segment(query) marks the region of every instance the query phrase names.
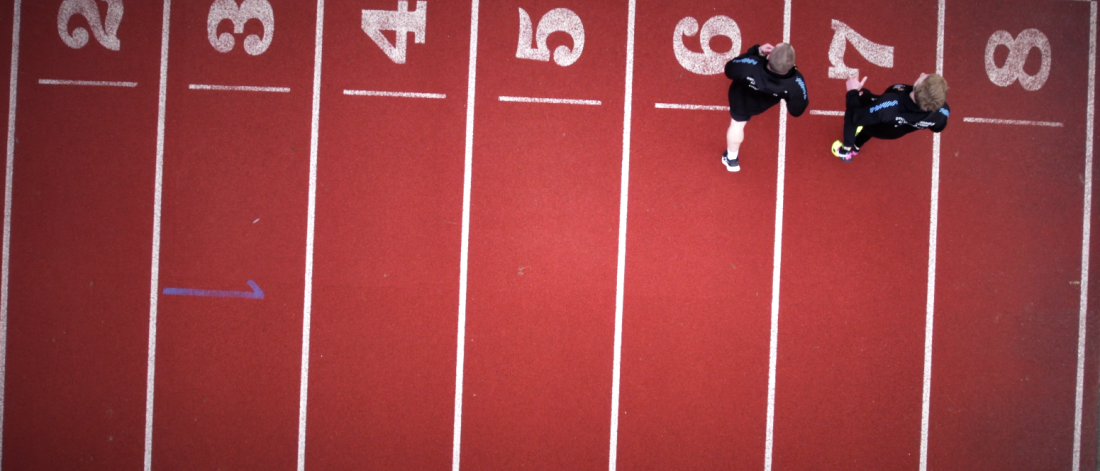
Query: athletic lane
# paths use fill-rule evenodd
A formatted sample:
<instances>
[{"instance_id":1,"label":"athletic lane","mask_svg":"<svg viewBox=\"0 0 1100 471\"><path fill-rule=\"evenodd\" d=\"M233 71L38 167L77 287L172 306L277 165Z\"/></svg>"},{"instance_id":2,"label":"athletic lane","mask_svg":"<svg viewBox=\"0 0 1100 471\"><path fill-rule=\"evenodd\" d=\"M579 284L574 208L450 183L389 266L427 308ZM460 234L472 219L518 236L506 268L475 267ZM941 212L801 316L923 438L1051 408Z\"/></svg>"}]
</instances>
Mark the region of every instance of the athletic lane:
<instances>
[{"instance_id":1,"label":"athletic lane","mask_svg":"<svg viewBox=\"0 0 1100 471\"><path fill-rule=\"evenodd\" d=\"M830 143L842 136L842 118L809 114L788 124L789 141L784 222L774 434L774 465L776 469L917 469L919 460L928 242L932 160L932 133L923 131L894 141L872 140L852 163L844 163L829 154ZM845 80L829 78L829 49L836 32L848 28L871 42L893 48L892 68L874 65L846 38L842 64L870 77L866 86L877 94L894 83L913 83L921 72L935 72L937 35L937 1L879 1L872 10L853 9L849 3L829 0L792 8L792 42L799 54L797 60L814 98L812 110L844 111Z\"/></svg>"},{"instance_id":2,"label":"athletic lane","mask_svg":"<svg viewBox=\"0 0 1100 471\"><path fill-rule=\"evenodd\" d=\"M430 2L422 8L425 27L419 44L412 32L397 32L406 37L403 63L391 32L387 32L392 58L361 28L364 10L396 12L397 3L387 0L370 2L332 1L326 3L313 291L307 469L449 469L452 454L455 365L470 19L470 4L461 2ZM430 93L430 98L371 96L367 92ZM419 23L414 14L401 17L414 26ZM416 12L416 2L409 2L409 10Z\"/></svg>"},{"instance_id":3,"label":"athletic lane","mask_svg":"<svg viewBox=\"0 0 1100 471\"><path fill-rule=\"evenodd\" d=\"M613 352L618 219L621 170L628 3L624 1L594 3L541 1L481 3L470 227L465 375L462 417L462 466L474 469L605 469L607 465ZM517 58L520 8L529 14L532 34L542 28L583 25L583 49L578 32L550 34L545 48L550 55L564 45L556 57L547 61ZM557 104L499 101L504 97L592 100L601 104ZM567 64L576 52L582 53L573 64L561 67L555 59ZM538 57L537 50L522 55Z\"/></svg>"},{"instance_id":4,"label":"athletic lane","mask_svg":"<svg viewBox=\"0 0 1100 471\"><path fill-rule=\"evenodd\" d=\"M310 2L260 1L238 13L212 8L212 2L175 3L172 13L168 71L160 282L162 288L198 289L258 293L247 284L251 279L264 294L260 298L161 295L159 299L153 466L160 469L214 469L221 468L286 469L295 467L298 432L303 286L307 204L316 4ZM274 87L285 91L231 91L202 89L208 86ZM243 32L234 34L230 17L242 18Z\"/></svg>"},{"instance_id":5,"label":"athletic lane","mask_svg":"<svg viewBox=\"0 0 1100 471\"><path fill-rule=\"evenodd\" d=\"M101 26L109 12L105 3L96 3L98 15L66 15L59 2L22 2L15 160L13 185L9 315L4 405L3 469L141 469L145 412L145 376L155 160L161 3L128 3L115 36L87 34L87 41L77 41L79 34ZM136 86L49 85L60 80L131 82ZM1 22L11 26L12 3L6 4ZM65 23L64 32L58 32L59 15ZM10 52L10 38L0 47Z\"/></svg>"},{"instance_id":6,"label":"athletic lane","mask_svg":"<svg viewBox=\"0 0 1100 471\"><path fill-rule=\"evenodd\" d=\"M730 82L722 72L723 59L716 70L686 69L674 51L676 25L685 18L694 18L700 27L720 15L733 19L737 26L736 42L728 36L715 36L708 45L712 51L739 53L756 43L782 43L783 1L733 7L714 2L688 6L681 2L640 1L637 18L628 243L624 314L618 465L620 469L762 469L764 458L777 167L778 107L750 120L740 153L742 172L730 173L720 161L729 122L727 91ZM699 34L678 37L695 56L683 54L684 62L703 55ZM657 109L657 104L721 106L718 110Z\"/></svg>"},{"instance_id":7,"label":"athletic lane","mask_svg":"<svg viewBox=\"0 0 1100 471\"><path fill-rule=\"evenodd\" d=\"M1072 469L1080 287L1088 56L1072 51L1089 51L1089 4L1057 1L1036 9L1028 2L1011 2L996 10L955 1L948 6L944 72L952 86L953 121L943 138L929 454L930 469ZM1005 65L1011 48L1003 45L993 52L994 65L1002 65L1012 76L1012 83L999 86L988 75L984 54L991 37L1003 31L1015 38L1030 28L1040 32L1050 46L1049 78L1035 81L1038 90L1026 90L1017 79L1015 67ZM1059 127L1006 125L962 122L966 118L1009 119L1060 123ZM1038 75L1043 61L1040 48L1031 48L1022 67L1026 75ZM1081 445L1095 449L1095 440ZM1093 401L1086 411L1097 413Z\"/></svg>"}]
</instances>

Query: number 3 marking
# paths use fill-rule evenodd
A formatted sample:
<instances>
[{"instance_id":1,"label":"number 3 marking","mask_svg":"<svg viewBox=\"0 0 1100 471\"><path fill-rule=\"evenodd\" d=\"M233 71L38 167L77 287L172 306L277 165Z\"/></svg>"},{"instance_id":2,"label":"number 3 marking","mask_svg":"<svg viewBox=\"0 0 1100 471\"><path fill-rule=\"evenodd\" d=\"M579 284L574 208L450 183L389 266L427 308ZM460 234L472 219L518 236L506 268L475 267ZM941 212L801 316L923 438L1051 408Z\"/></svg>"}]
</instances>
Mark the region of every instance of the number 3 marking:
<instances>
[{"instance_id":1,"label":"number 3 marking","mask_svg":"<svg viewBox=\"0 0 1100 471\"><path fill-rule=\"evenodd\" d=\"M122 0L105 0L108 6L105 20L101 22L99 8L94 0L66 0L61 4L58 16L58 31L65 44L74 49L79 49L85 46L89 40L88 31L80 27L76 28L70 36L68 29L68 25L71 18L76 15L83 16L88 22L97 41L109 50L118 51L120 47L120 42L116 35L119 24L123 15L123 7Z\"/></svg>"},{"instance_id":2,"label":"number 3 marking","mask_svg":"<svg viewBox=\"0 0 1100 471\"><path fill-rule=\"evenodd\" d=\"M523 8L519 8L520 24L520 31L516 58L543 61L549 61L551 56L547 43L548 36L555 32L564 32L570 35L575 45L572 50L563 45L556 48L554 52L554 61L561 66L569 66L578 60L583 50L585 37L583 25L579 16L574 12L565 8L559 8L549 11L540 19L537 30L537 34L533 35L532 22L529 15ZM536 48L531 48L533 36L537 41Z\"/></svg>"},{"instance_id":3,"label":"number 3 marking","mask_svg":"<svg viewBox=\"0 0 1100 471\"><path fill-rule=\"evenodd\" d=\"M737 55L741 47L741 40L739 28L733 19L720 15L708 19L700 30L697 20L692 17L686 17L679 21L674 31L673 48L677 61L687 70L700 75L713 75L723 72L725 63ZM717 53L710 48L710 39L715 36L724 36L731 39L732 45L729 51L725 53ZM694 36L697 32L699 36L702 52L698 53L690 50L683 44L683 36Z\"/></svg>"},{"instance_id":4,"label":"number 3 marking","mask_svg":"<svg viewBox=\"0 0 1100 471\"><path fill-rule=\"evenodd\" d=\"M1025 29L1014 39L1008 31L1001 30L994 33L988 41L985 53L985 65L987 74L991 81L998 86L1006 87L1018 80L1024 89L1030 91L1035 91L1041 88L1049 76L1051 61L1051 48L1047 37L1040 31L1036 29ZM1035 75L1029 75L1022 69L1028 54L1032 48L1038 48L1041 53L1041 66L1039 72ZM994 53L997 47L1002 45L1009 48L1009 54L1003 67L997 67L994 60Z\"/></svg>"},{"instance_id":5,"label":"number 3 marking","mask_svg":"<svg viewBox=\"0 0 1100 471\"><path fill-rule=\"evenodd\" d=\"M217 27L223 20L230 20L233 24L235 34L243 34L246 22L251 19L256 19L260 21L263 27L263 39L254 34L246 36L244 43L244 50L251 55L259 55L266 51L272 42L274 26L273 10L268 0L245 0L238 6L234 0L216 0L210 7L208 18L208 38L213 47L219 52L228 53L233 49L235 42L233 35L227 32L217 35Z\"/></svg>"}]
</instances>

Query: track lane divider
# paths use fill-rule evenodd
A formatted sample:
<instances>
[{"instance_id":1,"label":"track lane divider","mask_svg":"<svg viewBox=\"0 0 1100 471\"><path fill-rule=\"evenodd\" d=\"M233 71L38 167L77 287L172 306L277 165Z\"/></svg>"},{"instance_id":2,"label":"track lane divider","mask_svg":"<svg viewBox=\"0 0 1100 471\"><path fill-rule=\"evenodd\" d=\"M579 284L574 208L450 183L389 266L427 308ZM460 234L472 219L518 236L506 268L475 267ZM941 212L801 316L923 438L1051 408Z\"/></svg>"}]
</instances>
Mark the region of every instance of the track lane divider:
<instances>
[{"instance_id":1,"label":"track lane divider","mask_svg":"<svg viewBox=\"0 0 1100 471\"><path fill-rule=\"evenodd\" d=\"M4 213L2 260L0 264L0 319L0 458L2 458L5 376L6 378L6 360L9 274L11 221L12 207L11 203L14 154L18 67L18 61L21 9L21 0L14 0L12 56L9 95L9 105Z\"/></svg>"},{"instance_id":2,"label":"track lane divider","mask_svg":"<svg viewBox=\"0 0 1100 471\"><path fill-rule=\"evenodd\" d=\"M622 333L625 274L626 243L629 184L631 125L632 119L632 96L634 65L634 41L636 10L636 0L629 0L626 51L626 62L624 110L623 146L617 258L615 312L615 324L612 389L611 393L611 414L609 448L609 471L615 471L617 463L617 448L620 396Z\"/></svg>"},{"instance_id":3,"label":"track lane divider","mask_svg":"<svg viewBox=\"0 0 1100 471\"><path fill-rule=\"evenodd\" d=\"M1080 285L1078 352L1075 406L1073 460L1073 471L1080 471L1085 378L1088 283L1092 189L1094 121L1095 113L1095 76L1096 64L1097 2L1090 2L1090 24L1087 103L1086 116L1085 176L1083 213L1083 230L1082 257Z\"/></svg>"},{"instance_id":4,"label":"track lane divider","mask_svg":"<svg viewBox=\"0 0 1100 471\"><path fill-rule=\"evenodd\" d=\"M148 344L144 452L144 471L150 471L152 453L155 371L159 274L163 171L168 55L171 0L164 0L162 18L162 38L159 77L158 106L153 223L150 288L149 300L150 306Z\"/></svg>"},{"instance_id":5,"label":"track lane divider","mask_svg":"<svg viewBox=\"0 0 1100 471\"><path fill-rule=\"evenodd\" d=\"M307 414L312 293L317 177L320 94L322 57L324 8L324 0L318 0L316 16L314 68L313 75L309 178L309 191L308 196L303 309L302 349L297 453L297 471L305 471L306 432Z\"/></svg>"},{"instance_id":6,"label":"track lane divider","mask_svg":"<svg viewBox=\"0 0 1100 471\"><path fill-rule=\"evenodd\" d=\"M466 134L464 154L463 197L462 208L458 316L456 342L456 363L452 457L452 471L459 471L460 466L462 407L466 321L469 231L472 172L475 98L479 11L479 0L471 0L471 26L469 51L468 82L466 110Z\"/></svg>"}]
</instances>

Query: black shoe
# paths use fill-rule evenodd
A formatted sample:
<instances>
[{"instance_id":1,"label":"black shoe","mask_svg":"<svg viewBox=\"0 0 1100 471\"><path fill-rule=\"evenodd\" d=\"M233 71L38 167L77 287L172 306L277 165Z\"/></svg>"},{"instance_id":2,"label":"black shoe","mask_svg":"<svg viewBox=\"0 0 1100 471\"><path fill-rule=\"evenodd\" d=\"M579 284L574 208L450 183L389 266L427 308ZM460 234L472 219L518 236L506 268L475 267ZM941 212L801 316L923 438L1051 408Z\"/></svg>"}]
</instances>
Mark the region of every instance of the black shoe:
<instances>
[{"instance_id":1,"label":"black shoe","mask_svg":"<svg viewBox=\"0 0 1100 471\"><path fill-rule=\"evenodd\" d=\"M726 167L728 172L738 172L740 169L739 164L737 158L731 159L728 158L728 151L724 151L722 155L722 162Z\"/></svg>"}]
</instances>

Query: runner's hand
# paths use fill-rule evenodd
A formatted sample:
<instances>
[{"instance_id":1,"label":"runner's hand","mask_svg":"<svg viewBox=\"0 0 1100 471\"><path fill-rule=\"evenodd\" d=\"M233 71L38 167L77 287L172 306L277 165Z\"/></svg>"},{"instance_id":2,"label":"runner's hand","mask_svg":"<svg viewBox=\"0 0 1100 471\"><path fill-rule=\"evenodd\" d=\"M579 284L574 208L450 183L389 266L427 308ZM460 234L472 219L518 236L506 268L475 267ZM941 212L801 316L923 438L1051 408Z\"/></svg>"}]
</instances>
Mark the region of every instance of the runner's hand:
<instances>
[{"instance_id":1,"label":"runner's hand","mask_svg":"<svg viewBox=\"0 0 1100 471\"><path fill-rule=\"evenodd\" d=\"M761 55L767 55L771 53L774 48L773 44L767 43L759 47L759 51Z\"/></svg>"},{"instance_id":2,"label":"runner's hand","mask_svg":"<svg viewBox=\"0 0 1100 471\"><path fill-rule=\"evenodd\" d=\"M846 87L848 91L857 90L862 90L864 85L867 80L867 77L864 77L861 82L857 77L850 77L846 82Z\"/></svg>"}]
</instances>

